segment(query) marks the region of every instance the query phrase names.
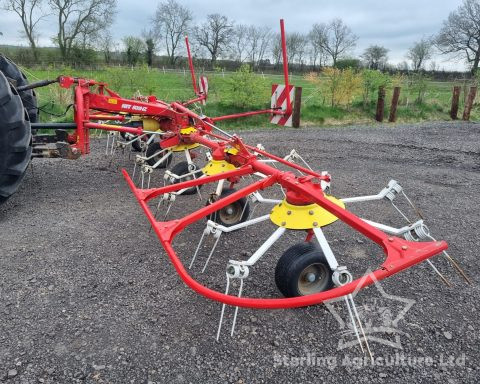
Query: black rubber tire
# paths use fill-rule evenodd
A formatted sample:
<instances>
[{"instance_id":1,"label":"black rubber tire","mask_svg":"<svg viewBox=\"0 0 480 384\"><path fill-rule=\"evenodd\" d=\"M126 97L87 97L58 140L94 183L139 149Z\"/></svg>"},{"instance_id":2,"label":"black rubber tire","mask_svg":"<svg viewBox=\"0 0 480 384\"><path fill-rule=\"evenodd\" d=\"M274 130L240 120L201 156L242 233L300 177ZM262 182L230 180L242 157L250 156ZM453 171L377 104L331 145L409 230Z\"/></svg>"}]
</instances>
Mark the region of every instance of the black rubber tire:
<instances>
[{"instance_id":1,"label":"black rubber tire","mask_svg":"<svg viewBox=\"0 0 480 384\"><path fill-rule=\"evenodd\" d=\"M189 163L185 161L183 162L178 163L174 166L173 166L170 172L178 176L181 176L186 174L190 172L188 164ZM191 188L187 189L179 195L190 195L195 194L197 190L195 186ZM190 180L192 180L192 177L188 178L185 178L181 180L175 180L174 184ZM196 174L196 178L200 177L203 174L201 173L200 172ZM201 186L198 187L201 188Z\"/></svg>"},{"instance_id":2,"label":"black rubber tire","mask_svg":"<svg viewBox=\"0 0 480 384\"><path fill-rule=\"evenodd\" d=\"M208 216L208 219L226 227L228 227L244 222L248 219L250 212L250 208L249 203L247 198L244 197L231 204L215 212ZM237 191L233 188L231 189L224 189L221 194L217 201ZM234 214L231 220L229 220L225 217L232 216L227 213L228 208L235 210L233 212Z\"/></svg>"},{"instance_id":3,"label":"black rubber tire","mask_svg":"<svg viewBox=\"0 0 480 384\"><path fill-rule=\"evenodd\" d=\"M6 201L18 188L23 178L31 158L32 149L31 145L32 137L30 124L26 110L19 95L4 75L0 72L0 204Z\"/></svg>"},{"instance_id":4,"label":"black rubber tire","mask_svg":"<svg viewBox=\"0 0 480 384\"><path fill-rule=\"evenodd\" d=\"M15 63L2 54L0 54L0 70L6 77L11 79L15 81L14 87L22 86L30 84L29 83L25 75L18 67ZM18 92L21 98L23 105L27 111L31 123L35 123L38 122L39 114L36 95L34 90L32 89Z\"/></svg>"},{"instance_id":5,"label":"black rubber tire","mask_svg":"<svg viewBox=\"0 0 480 384\"><path fill-rule=\"evenodd\" d=\"M154 142L149 145L147 150L146 153L146 157L148 158L154 155L162 149L159 142ZM162 162L159 164L157 168L166 168L171 163L173 158L173 154L170 154L170 156ZM157 156L152 157L152 158L147 160L147 163L151 166L155 165L160 159L163 155L161 157Z\"/></svg>"},{"instance_id":6,"label":"black rubber tire","mask_svg":"<svg viewBox=\"0 0 480 384\"><path fill-rule=\"evenodd\" d=\"M282 294L286 297L296 297L306 295L299 286L302 274L305 270L313 265L321 270L324 275L320 284L316 287L314 292L309 292L309 294L325 291L333 287L332 272L321 249L317 246L310 242L302 242L294 245L286 250L281 257L278 262L275 269L275 283Z\"/></svg>"}]
</instances>

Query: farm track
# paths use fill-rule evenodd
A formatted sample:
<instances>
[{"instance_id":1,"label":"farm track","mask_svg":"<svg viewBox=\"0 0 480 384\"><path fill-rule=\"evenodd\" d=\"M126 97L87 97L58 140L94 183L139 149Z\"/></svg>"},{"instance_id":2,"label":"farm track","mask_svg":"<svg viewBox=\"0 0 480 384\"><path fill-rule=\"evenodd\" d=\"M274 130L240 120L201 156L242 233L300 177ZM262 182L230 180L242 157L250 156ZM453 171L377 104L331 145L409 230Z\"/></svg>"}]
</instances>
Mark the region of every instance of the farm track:
<instances>
[{"instance_id":1,"label":"farm track","mask_svg":"<svg viewBox=\"0 0 480 384\"><path fill-rule=\"evenodd\" d=\"M284 156L294 147L316 170L327 170L333 175L332 192L339 197L378 193L390 179L396 179L423 212L434 237L449 241L450 253L458 259L476 284L467 286L442 257L433 260L455 286L447 289L424 263L380 283L386 293L416 301L398 325L402 350L371 340L374 356L433 357L433 364L354 367L343 362L362 356L357 346L337 351L343 330L324 306L290 310L267 311L240 309L235 336L229 337L232 308L228 313L219 344L214 341L221 306L196 295L180 281L119 171L123 167L133 169L127 155L117 155L113 162L104 155L105 139L94 139L91 154L79 160L35 160L18 193L0 208L0 380L9 383L224 383L350 382L367 383L400 382L431 383L477 383L480 376L479 264L478 252L480 217L477 206L480 195L480 124L455 122L405 125L240 131L240 135L249 144L262 143L270 152ZM272 225L262 225L252 230L223 237L221 249L214 255L205 275L199 272L208 250L203 248L193 275L215 289L224 290L225 264L229 258L245 258L275 230ZM383 260L376 247L340 223L324 231L342 262L359 274ZM274 265L283 250L298 239L291 233L260 260L245 285L245 295L279 296L274 281ZM354 213L399 226L403 224L385 203L351 206ZM190 260L203 227L199 222L180 235L174 244L185 263ZM171 215L181 215L202 205L194 195L175 205ZM374 287L361 292L355 300L358 305L382 298ZM465 365L441 365L451 356L465 359ZM398 303L387 300L386 307L398 315ZM155 176L154 185L161 185L161 173ZM304 358L302 366L294 366L297 357ZM311 356L317 356L318 365L312 367Z\"/></svg>"}]
</instances>

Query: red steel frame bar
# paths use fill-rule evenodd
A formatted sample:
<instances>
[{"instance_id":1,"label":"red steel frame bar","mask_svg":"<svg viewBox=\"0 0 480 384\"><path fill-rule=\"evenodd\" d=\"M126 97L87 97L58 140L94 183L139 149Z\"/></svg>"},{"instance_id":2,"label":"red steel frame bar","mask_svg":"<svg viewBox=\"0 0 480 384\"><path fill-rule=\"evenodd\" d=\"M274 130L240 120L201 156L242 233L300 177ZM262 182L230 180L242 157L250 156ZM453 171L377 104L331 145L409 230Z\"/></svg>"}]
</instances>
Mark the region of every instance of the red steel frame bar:
<instances>
[{"instance_id":1,"label":"red steel frame bar","mask_svg":"<svg viewBox=\"0 0 480 384\"><path fill-rule=\"evenodd\" d=\"M190 48L189 44L188 35L187 37L186 35L185 40L187 51L189 66L191 74L193 88L196 95L198 95L198 92L196 83L196 79L194 71L193 60L192 60Z\"/></svg>"},{"instance_id":2,"label":"red steel frame bar","mask_svg":"<svg viewBox=\"0 0 480 384\"><path fill-rule=\"evenodd\" d=\"M292 110L291 104L290 91L289 81L288 74L288 61L286 45L286 37L285 32L284 21L282 18L280 21L281 34L282 52L283 62L284 78L287 95L287 107L286 114L290 114Z\"/></svg>"},{"instance_id":3,"label":"red steel frame bar","mask_svg":"<svg viewBox=\"0 0 480 384\"><path fill-rule=\"evenodd\" d=\"M264 114L278 114L283 115L284 113L283 111L272 109L267 109L263 110L253 111L234 114L215 117L210 118L214 122L230 119L234 119L242 117L246 117L255 115Z\"/></svg>"}]
</instances>

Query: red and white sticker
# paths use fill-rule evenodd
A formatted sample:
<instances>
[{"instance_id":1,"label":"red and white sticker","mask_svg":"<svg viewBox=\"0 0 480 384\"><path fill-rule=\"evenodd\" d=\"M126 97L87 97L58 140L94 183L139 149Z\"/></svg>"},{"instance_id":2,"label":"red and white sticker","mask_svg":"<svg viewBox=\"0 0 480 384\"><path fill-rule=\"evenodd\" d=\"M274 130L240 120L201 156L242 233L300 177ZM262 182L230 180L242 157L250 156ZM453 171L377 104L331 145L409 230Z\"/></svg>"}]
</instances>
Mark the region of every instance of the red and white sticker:
<instances>
[{"instance_id":1,"label":"red and white sticker","mask_svg":"<svg viewBox=\"0 0 480 384\"><path fill-rule=\"evenodd\" d=\"M274 84L272 85L271 108L274 109L281 108L282 111L287 111L287 91L285 85ZM293 85L289 85L290 91L290 106L288 114L279 115L273 115L270 122L278 125L292 127L293 102L294 100L295 87Z\"/></svg>"},{"instance_id":2,"label":"red and white sticker","mask_svg":"<svg viewBox=\"0 0 480 384\"><path fill-rule=\"evenodd\" d=\"M208 80L206 76L200 76L199 79L199 89L200 93L202 93L206 96L209 94L208 93ZM200 102L204 105L206 104L206 97L205 97L205 99Z\"/></svg>"}]
</instances>

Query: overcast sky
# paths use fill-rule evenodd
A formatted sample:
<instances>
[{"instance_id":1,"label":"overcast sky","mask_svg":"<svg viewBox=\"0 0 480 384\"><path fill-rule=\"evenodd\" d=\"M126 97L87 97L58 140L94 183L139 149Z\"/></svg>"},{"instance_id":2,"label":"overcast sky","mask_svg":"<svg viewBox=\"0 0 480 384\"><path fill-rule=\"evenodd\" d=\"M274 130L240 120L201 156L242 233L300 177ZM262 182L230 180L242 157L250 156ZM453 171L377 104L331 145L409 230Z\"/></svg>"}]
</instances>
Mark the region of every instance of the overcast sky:
<instances>
[{"instance_id":1,"label":"overcast sky","mask_svg":"<svg viewBox=\"0 0 480 384\"><path fill-rule=\"evenodd\" d=\"M367 46L374 44L384 46L389 49L389 61L396 64L405 60L405 55L409 47L424 36L428 37L438 32L444 19L463 2L460 0L405 0L399 1L385 0L204 0L178 0L192 11L196 22L204 19L207 14L214 13L224 14L238 23L270 26L275 31L279 31L279 19L284 17L288 33L294 31L307 33L315 22L327 22L334 18L342 18L359 38L355 54L360 55ZM118 41L125 35L140 34L142 29L147 26L158 2L153 0L118 0L117 16L111 30ZM27 44L20 38L19 23L14 14L0 11L0 31L4 33L0 38L0 44ZM51 45L50 37L54 34L55 29L54 20L46 20L40 26L40 45ZM464 61L456 61L440 56L433 59L439 68L452 69L465 69Z\"/></svg>"}]
</instances>

